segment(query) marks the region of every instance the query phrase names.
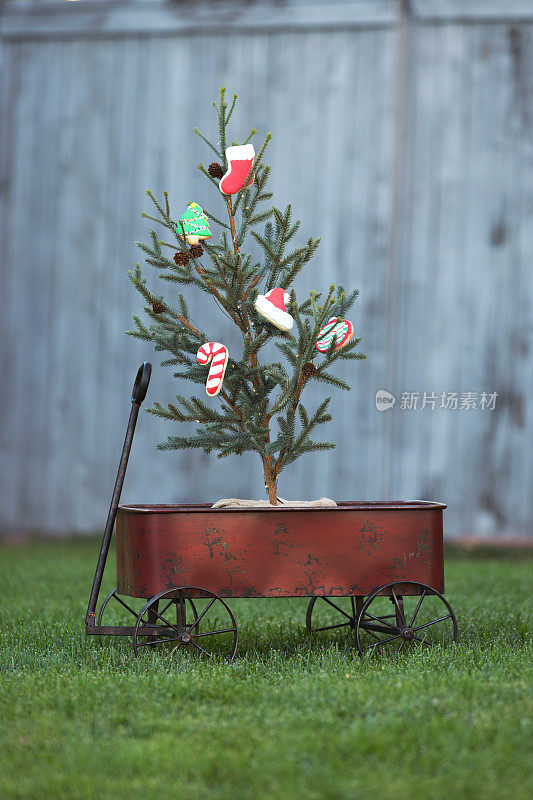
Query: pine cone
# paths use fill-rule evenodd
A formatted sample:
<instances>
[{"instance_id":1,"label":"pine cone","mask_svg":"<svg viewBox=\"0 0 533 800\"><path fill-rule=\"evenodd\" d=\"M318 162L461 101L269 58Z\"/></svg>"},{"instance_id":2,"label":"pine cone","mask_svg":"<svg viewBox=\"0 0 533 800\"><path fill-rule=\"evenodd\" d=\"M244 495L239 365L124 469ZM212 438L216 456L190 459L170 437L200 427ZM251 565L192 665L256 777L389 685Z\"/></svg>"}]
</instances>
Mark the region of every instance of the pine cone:
<instances>
[{"instance_id":1,"label":"pine cone","mask_svg":"<svg viewBox=\"0 0 533 800\"><path fill-rule=\"evenodd\" d=\"M177 252L176 253L173 260L178 266L185 267L188 263L190 259L189 254L183 251Z\"/></svg>"},{"instance_id":2,"label":"pine cone","mask_svg":"<svg viewBox=\"0 0 533 800\"><path fill-rule=\"evenodd\" d=\"M152 306L152 310L154 314L160 314L164 312L165 310L165 304L160 301L155 301Z\"/></svg>"},{"instance_id":3,"label":"pine cone","mask_svg":"<svg viewBox=\"0 0 533 800\"><path fill-rule=\"evenodd\" d=\"M303 367L302 369L303 375L306 379L310 378L316 373L317 369L317 368L313 363L309 362L307 362Z\"/></svg>"},{"instance_id":4,"label":"pine cone","mask_svg":"<svg viewBox=\"0 0 533 800\"><path fill-rule=\"evenodd\" d=\"M203 254L204 251L202 246L200 244L196 244L191 246L189 252L194 258L200 258Z\"/></svg>"},{"instance_id":5,"label":"pine cone","mask_svg":"<svg viewBox=\"0 0 533 800\"><path fill-rule=\"evenodd\" d=\"M216 162L212 162L208 167L208 171L211 176L216 179L221 179L224 173L223 168L220 164Z\"/></svg>"}]
</instances>

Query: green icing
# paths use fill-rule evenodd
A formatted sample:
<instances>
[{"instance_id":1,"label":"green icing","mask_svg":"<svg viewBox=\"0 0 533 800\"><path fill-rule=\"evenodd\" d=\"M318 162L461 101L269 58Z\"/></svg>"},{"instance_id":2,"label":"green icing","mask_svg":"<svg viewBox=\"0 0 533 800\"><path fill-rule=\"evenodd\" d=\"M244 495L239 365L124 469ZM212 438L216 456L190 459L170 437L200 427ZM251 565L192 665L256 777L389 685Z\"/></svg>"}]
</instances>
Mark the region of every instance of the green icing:
<instances>
[{"instance_id":1,"label":"green icing","mask_svg":"<svg viewBox=\"0 0 533 800\"><path fill-rule=\"evenodd\" d=\"M197 203L193 202L188 205L187 210L180 218L180 223L182 223L186 236L198 236L201 238L211 238L211 234L207 217L201 207ZM182 235L182 230L181 225L178 225L177 230L178 235Z\"/></svg>"}]
</instances>

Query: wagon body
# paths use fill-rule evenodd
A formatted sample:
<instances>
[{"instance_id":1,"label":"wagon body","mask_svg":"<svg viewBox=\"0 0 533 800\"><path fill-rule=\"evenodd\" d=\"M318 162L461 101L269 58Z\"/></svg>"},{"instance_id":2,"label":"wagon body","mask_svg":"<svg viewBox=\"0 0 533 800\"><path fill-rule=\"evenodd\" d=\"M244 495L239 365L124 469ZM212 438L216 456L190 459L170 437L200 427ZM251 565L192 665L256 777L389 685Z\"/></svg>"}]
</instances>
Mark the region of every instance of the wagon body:
<instances>
[{"instance_id":1,"label":"wagon body","mask_svg":"<svg viewBox=\"0 0 533 800\"><path fill-rule=\"evenodd\" d=\"M198 505L162 506L120 506L117 516L117 589L120 594L148 599L174 587L205 587L221 597L368 596L381 587L394 582L408 582L417 582L440 592L444 590L442 518L444 504L420 501L407 503L373 502L342 502L331 508L214 509Z\"/></svg>"},{"instance_id":2,"label":"wagon body","mask_svg":"<svg viewBox=\"0 0 533 800\"><path fill-rule=\"evenodd\" d=\"M118 506L138 413L147 391L151 368L147 362L139 368L132 392L132 407L85 618L87 635L132 636L134 654L160 647L167 653L198 654L206 657L235 656L238 640L238 626L226 598L309 596L305 625L309 633L352 634L360 656L392 648L398 651L458 641L457 619L444 595L442 514L445 504L425 501L407 502L342 502L331 508L294 508L214 509L207 505L151 506ZM117 586L106 596L97 616L97 605L115 521L117 549ZM108 610L119 608L127 624L109 624ZM120 595L144 599L139 611Z\"/></svg>"}]
</instances>

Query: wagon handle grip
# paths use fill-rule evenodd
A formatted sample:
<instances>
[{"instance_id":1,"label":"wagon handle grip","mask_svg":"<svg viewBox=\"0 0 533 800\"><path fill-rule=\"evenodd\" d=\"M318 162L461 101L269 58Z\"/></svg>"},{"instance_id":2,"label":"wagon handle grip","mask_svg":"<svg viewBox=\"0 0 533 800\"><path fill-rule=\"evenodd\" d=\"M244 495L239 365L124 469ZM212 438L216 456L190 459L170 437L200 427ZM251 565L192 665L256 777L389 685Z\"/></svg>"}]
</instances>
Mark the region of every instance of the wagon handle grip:
<instances>
[{"instance_id":1,"label":"wagon handle grip","mask_svg":"<svg viewBox=\"0 0 533 800\"><path fill-rule=\"evenodd\" d=\"M151 364L148 362L144 362L139 368L133 387L131 401L133 403L140 406L145 399L151 375Z\"/></svg>"},{"instance_id":2,"label":"wagon handle grip","mask_svg":"<svg viewBox=\"0 0 533 800\"><path fill-rule=\"evenodd\" d=\"M96 607L114 526L132 443L135 428L140 407L146 396L151 374L151 366L150 362L144 362L139 368L133 387L131 399L132 405L115 483L94 578L85 621L87 630L95 629L95 619Z\"/></svg>"}]
</instances>

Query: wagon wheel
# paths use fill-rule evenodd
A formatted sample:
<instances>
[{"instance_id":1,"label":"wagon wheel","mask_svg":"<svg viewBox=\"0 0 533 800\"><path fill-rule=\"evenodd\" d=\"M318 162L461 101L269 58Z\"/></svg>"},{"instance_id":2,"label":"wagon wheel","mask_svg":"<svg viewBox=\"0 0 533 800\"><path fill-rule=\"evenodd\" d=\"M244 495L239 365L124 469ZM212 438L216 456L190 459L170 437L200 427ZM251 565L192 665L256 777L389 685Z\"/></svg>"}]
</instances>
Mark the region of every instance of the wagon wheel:
<instances>
[{"instance_id":1,"label":"wagon wheel","mask_svg":"<svg viewBox=\"0 0 533 800\"><path fill-rule=\"evenodd\" d=\"M318 595L312 598L309 604L306 616L306 627L312 633L337 630L347 633L355 629L358 614L362 606L363 597L330 597Z\"/></svg>"},{"instance_id":2,"label":"wagon wheel","mask_svg":"<svg viewBox=\"0 0 533 800\"><path fill-rule=\"evenodd\" d=\"M356 643L360 655L368 654L372 655L377 651L401 652L403 648L414 649L418 647L428 648L458 641L458 627L456 618L448 601L436 590L422 583L410 582L395 582L382 587L369 596L362 606L355 628ZM392 608L393 615L383 613Z\"/></svg>"},{"instance_id":3,"label":"wagon wheel","mask_svg":"<svg viewBox=\"0 0 533 800\"><path fill-rule=\"evenodd\" d=\"M136 621L139 613L139 612L133 608L120 597L117 593L117 588L115 587L107 596L104 601L99 612L97 625L99 626L102 624L102 620L106 607L113 598L117 602L131 614ZM192 600L188 597L187 602L191 605L191 610L194 620L197 616L196 609ZM152 610L149 614L149 619L151 625L157 618Z\"/></svg>"},{"instance_id":4,"label":"wagon wheel","mask_svg":"<svg viewBox=\"0 0 533 800\"><path fill-rule=\"evenodd\" d=\"M135 627L133 642L134 651L137 656L140 649L159 646L167 650L169 655L179 652L192 653L209 658L226 655L230 660L234 657L237 648L238 632L236 621L230 609L223 599L208 590L197 587L180 587L164 591L148 601L138 616ZM187 602L194 612L189 618L187 614Z\"/></svg>"},{"instance_id":5,"label":"wagon wheel","mask_svg":"<svg viewBox=\"0 0 533 800\"><path fill-rule=\"evenodd\" d=\"M104 601L100 609L97 624L99 627L102 623L102 619L106 608L112 599L118 603L123 607L136 619L138 615L138 611L135 610L128 605L117 593L117 588L115 587L107 596Z\"/></svg>"}]
</instances>

